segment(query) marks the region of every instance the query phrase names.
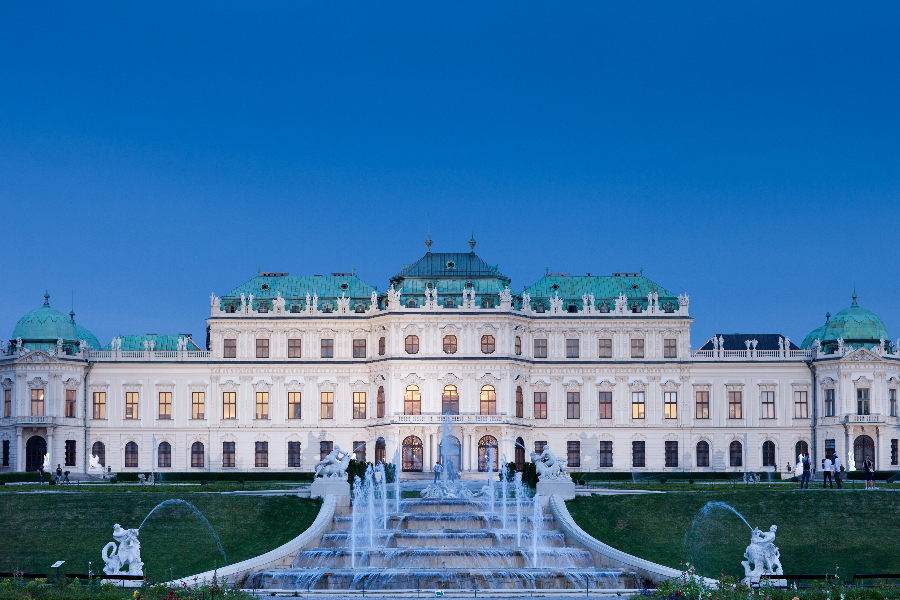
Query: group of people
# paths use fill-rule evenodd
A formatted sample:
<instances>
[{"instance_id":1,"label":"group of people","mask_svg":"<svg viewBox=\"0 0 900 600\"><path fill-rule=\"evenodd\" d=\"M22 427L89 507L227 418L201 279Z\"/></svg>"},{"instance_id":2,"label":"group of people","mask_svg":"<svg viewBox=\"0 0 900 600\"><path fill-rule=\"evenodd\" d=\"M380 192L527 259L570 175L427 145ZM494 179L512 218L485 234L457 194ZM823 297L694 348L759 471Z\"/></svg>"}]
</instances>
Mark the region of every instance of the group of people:
<instances>
[{"instance_id":1,"label":"group of people","mask_svg":"<svg viewBox=\"0 0 900 600\"><path fill-rule=\"evenodd\" d=\"M836 453L830 456L826 455L823 464L823 488L829 487L833 490L835 482L838 489L842 489L842 473L845 469ZM812 463L808 452L800 455L802 466L801 489L808 489L812 471ZM863 462L864 476L866 489L875 489L874 480L875 467L871 457L867 455Z\"/></svg>"},{"instance_id":2,"label":"group of people","mask_svg":"<svg viewBox=\"0 0 900 600\"><path fill-rule=\"evenodd\" d=\"M459 475L459 471L455 467L452 461L448 461L449 465L447 469L447 478L449 481L453 481L457 479ZM434 466L434 476L433 483L438 483L441 478L441 475L444 470L444 466L438 461Z\"/></svg>"},{"instance_id":3,"label":"group of people","mask_svg":"<svg viewBox=\"0 0 900 600\"><path fill-rule=\"evenodd\" d=\"M69 483L68 474L69 476L69 471L64 471L61 466L61 464L58 464L56 470L54 479L56 484L65 483ZM37 470L38 472L39 484L44 484L44 472L43 465L39 465Z\"/></svg>"}]
</instances>

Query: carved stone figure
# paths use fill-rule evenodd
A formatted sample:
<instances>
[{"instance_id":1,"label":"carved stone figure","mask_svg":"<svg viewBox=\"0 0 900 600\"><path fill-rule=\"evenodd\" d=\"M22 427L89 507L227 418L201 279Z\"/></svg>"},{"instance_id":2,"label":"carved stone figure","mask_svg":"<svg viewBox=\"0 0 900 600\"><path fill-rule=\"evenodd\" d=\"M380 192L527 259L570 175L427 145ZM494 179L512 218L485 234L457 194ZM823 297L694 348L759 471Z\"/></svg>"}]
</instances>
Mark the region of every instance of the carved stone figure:
<instances>
[{"instance_id":1,"label":"carved stone figure","mask_svg":"<svg viewBox=\"0 0 900 600\"><path fill-rule=\"evenodd\" d=\"M371 295L371 307L373 310L377 308L377 294L374 290Z\"/></svg>"},{"instance_id":2,"label":"carved stone figure","mask_svg":"<svg viewBox=\"0 0 900 600\"><path fill-rule=\"evenodd\" d=\"M46 471L51 471L51 467L50 456L49 452L44 455L43 465L43 470Z\"/></svg>"},{"instance_id":3,"label":"carved stone figure","mask_svg":"<svg viewBox=\"0 0 900 600\"><path fill-rule=\"evenodd\" d=\"M89 471L103 471L103 467L100 463L100 457L92 454L89 460Z\"/></svg>"},{"instance_id":4,"label":"carved stone figure","mask_svg":"<svg viewBox=\"0 0 900 600\"><path fill-rule=\"evenodd\" d=\"M549 300L551 311L554 314L562 312L563 300L559 298L558 291L557 289L554 297L549 298Z\"/></svg>"},{"instance_id":5,"label":"carved stone figure","mask_svg":"<svg viewBox=\"0 0 900 600\"><path fill-rule=\"evenodd\" d=\"M17 337L16 340L16 348L17 352L21 352L23 348L23 341L21 337Z\"/></svg>"},{"instance_id":6,"label":"carved stone figure","mask_svg":"<svg viewBox=\"0 0 900 600\"><path fill-rule=\"evenodd\" d=\"M689 298L687 294L681 294L683 295L679 295L678 302L679 302L679 306L683 306L685 307L689 306Z\"/></svg>"},{"instance_id":7,"label":"carved stone figure","mask_svg":"<svg viewBox=\"0 0 900 600\"><path fill-rule=\"evenodd\" d=\"M274 309L283 311L286 304L286 300L281 295L280 291L279 291L274 301Z\"/></svg>"},{"instance_id":8,"label":"carved stone figure","mask_svg":"<svg viewBox=\"0 0 900 600\"><path fill-rule=\"evenodd\" d=\"M790 352L790 341L789 337L785 336L784 341L784 348L786 352Z\"/></svg>"},{"instance_id":9,"label":"carved stone figure","mask_svg":"<svg viewBox=\"0 0 900 600\"><path fill-rule=\"evenodd\" d=\"M757 583L762 575L783 575L783 570L780 560L780 551L773 544L778 526L772 525L768 532L762 532L759 528L755 528L751 535L751 542L744 554L746 560L741 563L745 569L745 576L744 583Z\"/></svg>"},{"instance_id":10,"label":"carved stone figure","mask_svg":"<svg viewBox=\"0 0 900 600\"><path fill-rule=\"evenodd\" d=\"M784 342L783 338L779 336L778 344L779 348L779 351L783 351L784 349Z\"/></svg>"},{"instance_id":11,"label":"carved stone figure","mask_svg":"<svg viewBox=\"0 0 900 600\"><path fill-rule=\"evenodd\" d=\"M535 466L539 476L539 481L558 480L571 481L571 477L565 472L567 461L559 458L549 449L549 446L545 446L541 454L531 453L530 457Z\"/></svg>"},{"instance_id":12,"label":"carved stone figure","mask_svg":"<svg viewBox=\"0 0 900 600\"><path fill-rule=\"evenodd\" d=\"M482 494L474 493L457 480L441 480L437 483L433 483L429 485L420 492L421 498L442 499L472 499Z\"/></svg>"},{"instance_id":13,"label":"carved stone figure","mask_svg":"<svg viewBox=\"0 0 900 600\"><path fill-rule=\"evenodd\" d=\"M617 312L623 312L627 311L627 296L623 293L621 291L618 297L615 302L615 308Z\"/></svg>"},{"instance_id":14,"label":"carved stone figure","mask_svg":"<svg viewBox=\"0 0 900 600\"><path fill-rule=\"evenodd\" d=\"M723 336L719 336L719 342L720 350L724 351L724 341L725 341Z\"/></svg>"},{"instance_id":15,"label":"carved stone figure","mask_svg":"<svg viewBox=\"0 0 900 600\"><path fill-rule=\"evenodd\" d=\"M351 454L343 451L336 445L334 448L324 459L317 462L314 469L317 477L329 479L346 479L346 470L351 459Z\"/></svg>"},{"instance_id":16,"label":"carved stone figure","mask_svg":"<svg viewBox=\"0 0 900 600\"><path fill-rule=\"evenodd\" d=\"M846 467L848 471L852 471L856 470L856 467L854 453L851 449L848 453L847 463Z\"/></svg>"},{"instance_id":17,"label":"carved stone figure","mask_svg":"<svg viewBox=\"0 0 900 600\"><path fill-rule=\"evenodd\" d=\"M62 354L63 346L63 341L61 338L57 338L56 345L57 354Z\"/></svg>"},{"instance_id":18,"label":"carved stone figure","mask_svg":"<svg viewBox=\"0 0 900 600\"><path fill-rule=\"evenodd\" d=\"M345 313L349 312L349 308L350 298L345 298L343 291L340 298L337 298L338 312L341 313Z\"/></svg>"},{"instance_id":19,"label":"carved stone figure","mask_svg":"<svg viewBox=\"0 0 900 600\"><path fill-rule=\"evenodd\" d=\"M388 297L389 302L400 302L402 290L402 287L396 290L394 288L393 282L387 291Z\"/></svg>"},{"instance_id":20,"label":"carved stone figure","mask_svg":"<svg viewBox=\"0 0 900 600\"><path fill-rule=\"evenodd\" d=\"M102 557L105 563L104 572L108 575L114 575L122 573L123 567L128 564L127 575L143 575L143 564L140 557L140 544L138 538L139 529L124 529L117 522L114 527L113 537L115 541L119 543L118 548L115 542L110 542L102 549Z\"/></svg>"},{"instance_id":21,"label":"carved stone figure","mask_svg":"<svg viewBox=\"0 0 900 600\"><path fill-rule=\"evenodd\" d=\"M522 309L526 311L530 311L530 303L531 299L530 295L526 292L522 294Z\"/></svg>"},{"instance_id":22,"label":"carved stone figure","mask_svg":"<svg viewBox=\"0 0 900 600\"><path fill-rule=\"evenodd\" d=\"M246 301L245 294L243 293L241 293L240 297L241 301L241 305L242 309L246 307Z\"/></svg>"},{"instance_id":23,"label":"carved stone figure","mask_svg":"<svg viewBox=\"0 0 900 600\"><path fill-rule=\"evenodd\" d=\"M211 298L210 296L211 303L211 307L214 308L219 308L220 306L220 298L218 297L213 293L211 293Z\"/></svg>"},{"instance_id":24,"label":"carved stone figure","mask_svg":"<svg viewBox=\"0 0 900 600\"><path fill-rule=\"evenodd\" d=\"M318 297L317 292L314 292L312 300L311 310L314 312L318 310Z\"/></svg>"},{"instance_id":25,"label":"carved stone figure","mask_svg":"<svg viewBox=\"0 0 900 600\"><path fill-rule=\"evenodd\" d=\"M86 352L90 350L90 346L86 340L81 340L79 343L79 348L82 353Z\"/></svg>"},{"instance_id":26,"label":"carved stone figure","mask_svg":"<svg viewBox=\"0 0 900 600\"><path fill-rule=\"evenodd\" d=\"M247 305L250 310L253 310L253 306L254 296L251 292L251 294L249 294L248 301Z\"/></svg>"},{"instance_id":27,"label":"carved stone figure","mask_svg":"<svg viewBox=\"0 0 900 600\"><path fill-rule=\"evenodd\" d=\"M506 288L499 291L499 297L501 302L505 302L512 303L512 294L508 285Z\"/></svg>"}]
</instances>

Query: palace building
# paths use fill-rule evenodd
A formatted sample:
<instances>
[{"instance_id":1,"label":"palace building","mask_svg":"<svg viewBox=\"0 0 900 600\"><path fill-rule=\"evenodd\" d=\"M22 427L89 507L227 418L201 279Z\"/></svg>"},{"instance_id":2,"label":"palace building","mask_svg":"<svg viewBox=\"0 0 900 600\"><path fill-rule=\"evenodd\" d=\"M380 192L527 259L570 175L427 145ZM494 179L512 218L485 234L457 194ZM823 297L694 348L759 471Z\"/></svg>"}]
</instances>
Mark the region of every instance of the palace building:
<instances>
[{"instance_id":1,"label":"palace building","mask_svg":"<svg viewBox=\"0 0 900 600\"><path fill-rule=\"evenodd\" d=\"M510 279L476 255L474 238L467 253L429 252L391 278L385 292L348 273L305 276L263 272L224 295L211 295L204 350L189 334L121 335L103 348L87 329L50 305L49 299L19 320L0 356L2 471L36 470L45 456L73 471L86 471L91 453L113 471L307 471L337 444L366 461L392 460L399 449L404 471L430 470L442 454L463 472L487 470L489 457L521 464L545 446L568 460L569 471L779 471L807 450L818 465L827 453L858 462L872 455L879 470L898 469L900 358L879 318L856 303L830 317L799 345L776 333L718 335L692 351L688 295L676 295L638 273L575 276L550 273L520 292L512 292ZM443 422L453 423L453 434L440 449Z\"/></svg>"}]
</instances>

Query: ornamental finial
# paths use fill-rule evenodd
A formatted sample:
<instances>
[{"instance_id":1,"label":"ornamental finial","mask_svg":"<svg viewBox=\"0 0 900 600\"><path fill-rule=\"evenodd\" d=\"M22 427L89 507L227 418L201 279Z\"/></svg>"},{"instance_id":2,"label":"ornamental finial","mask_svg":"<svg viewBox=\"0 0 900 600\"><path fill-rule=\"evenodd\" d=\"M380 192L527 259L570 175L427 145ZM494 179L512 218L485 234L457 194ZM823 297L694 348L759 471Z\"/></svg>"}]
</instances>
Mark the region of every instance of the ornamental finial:
<instances>
[{"instance_id":1,"label":"ornamental finial","mask_svg":"<svg viewBox=\"0 0 900 600\"><path fill-rule=\"evenodd\" d=\"M45 292L44 296L45 300L43 306L44 307L49 307L49 294L47 290L45 290Z\"/></svg>"},{"instance_id":2,"label":"ornamental finial","mask_svg":"<svg viewBox=\"0 0 900 600\"><path fill-rule=\"evenodd\" d=\"M470 240L468 243L471 249L471 252L474 253L474 249L476 244L476 242L474 238L474 232L473 230L472 235Z\"/></svg>"},{"instance_id":3,"label":"ornamental finial","mask_svg":"<svg viewBox=\"0 0 900 600\"><path fill-rule=\"evenodd\" d=\"M431 247L433 243L430 237L430 235L428 235L427 240L426 238L425 244L427 248L427 253L431 253Z\"/></svg>"}]
</instances>

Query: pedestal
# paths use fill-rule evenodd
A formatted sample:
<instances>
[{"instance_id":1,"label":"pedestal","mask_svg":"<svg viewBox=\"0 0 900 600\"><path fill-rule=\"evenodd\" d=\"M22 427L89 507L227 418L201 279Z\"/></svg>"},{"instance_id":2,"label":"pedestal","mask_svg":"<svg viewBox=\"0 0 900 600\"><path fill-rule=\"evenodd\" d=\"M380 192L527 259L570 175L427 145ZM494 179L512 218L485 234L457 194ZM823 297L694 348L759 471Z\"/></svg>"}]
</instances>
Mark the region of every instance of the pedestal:
<instances>
[{"instance_id":1,"label":"pedestal","mask_svg":"<svg viewBox=\"0 0 900 600\"><path fill-rule=\"evenodd\" d=\"M350 490L350 485L346 479L330 478L317 478L313 480L310 489L310 498L324 497L327 495L335 495L338 500L338 506L349 504Z\"/></svg>"},{"instance_id":2,"label":"pedestal","mask_svg":"<svg viewBox=\"0 0 900 600\"><path fill-rule=\"evenodd\" d=\"M558 494L565 500L571 500L575 498L575 483L571 480L547 480L543 481L539 480L537 484L536 492L541 495L543 502L549 502L549 497L554 494Z\"/></svg>"}]
</instances>

